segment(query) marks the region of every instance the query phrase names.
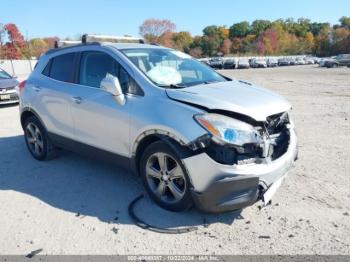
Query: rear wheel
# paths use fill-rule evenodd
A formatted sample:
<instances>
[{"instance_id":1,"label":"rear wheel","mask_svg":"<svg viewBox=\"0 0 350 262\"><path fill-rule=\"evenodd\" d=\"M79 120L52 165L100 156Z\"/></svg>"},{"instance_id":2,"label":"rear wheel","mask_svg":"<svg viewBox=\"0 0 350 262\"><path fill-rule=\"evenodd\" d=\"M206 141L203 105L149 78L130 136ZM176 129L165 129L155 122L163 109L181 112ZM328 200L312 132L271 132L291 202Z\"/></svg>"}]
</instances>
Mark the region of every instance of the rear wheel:
<instances>
[{"instance_id":1,"label":"rear wheel","mask_svg":"<svg viewBox=\"0 0 350 262\"><path fill-rule=\"evenodd\" d=\"M181 161L181 155L174 150L163 141L159 141L152 144L145 150L140 163L140 171L145 189L153 200L159 205L164 208L171 211L180 211L188 209L192 206L192 200L189 188L190 184L186 170Z\"/></svg>"},{"instance_id":2,"label":"rear wheel","mask_svg":"<svg viewBox=\"0 0 350 262\"><path fill-rule=\"evenodd\" d=\"M47 134L46 130L35 116L31 116L26 119L24 125L25 140L28 148L31 154L35 159L40 160L47 160L52 158L56 155L56 151Z\"/></svg>"}]
</instances>

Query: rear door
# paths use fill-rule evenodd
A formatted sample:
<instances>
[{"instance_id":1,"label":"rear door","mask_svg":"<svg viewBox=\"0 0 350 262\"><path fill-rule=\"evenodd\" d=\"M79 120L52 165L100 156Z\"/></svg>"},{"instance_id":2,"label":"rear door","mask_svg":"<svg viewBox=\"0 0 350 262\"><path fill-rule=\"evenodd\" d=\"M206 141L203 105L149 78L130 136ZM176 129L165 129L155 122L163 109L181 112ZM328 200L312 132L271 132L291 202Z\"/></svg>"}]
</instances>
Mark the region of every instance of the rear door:
<instances>
[{"instance_id":1,"label":"rear door","mask_svg":"<svg viewBox=\"0 0 350 262\"><path fill-rule=\"evenodd\" d=\"M108 74L118 77L121 85L125 89L125 81L128 81L128 75L114 58L108 54L100 51L86 51L81 53L80 62L80 68L76 80L77 84L74 89L74 96L75 100L72 104L72 113L76 134L75 140L84 144L88 145L124 156L128 156L129 152L129 109L130 103L126 102L125 105L119 105L111 94L101 89L100 84L102 80Z\"/></svg>"},{"instance_id":2,"label":"rear door","mask_svg":"<svg viewBox=\"0 0 350 262\"><path fill-rule=\"evenodd\" d=\"M44 122L49 132L64 137L74 139L74 129L70 107L72 99L72 91L74 88L74 83L75 65L78 53L73 52L56 56L50 59L42 73L42 75L31 87L36 95L35 98L35 102L33 106Z\"/></svg>"}]
</instances>

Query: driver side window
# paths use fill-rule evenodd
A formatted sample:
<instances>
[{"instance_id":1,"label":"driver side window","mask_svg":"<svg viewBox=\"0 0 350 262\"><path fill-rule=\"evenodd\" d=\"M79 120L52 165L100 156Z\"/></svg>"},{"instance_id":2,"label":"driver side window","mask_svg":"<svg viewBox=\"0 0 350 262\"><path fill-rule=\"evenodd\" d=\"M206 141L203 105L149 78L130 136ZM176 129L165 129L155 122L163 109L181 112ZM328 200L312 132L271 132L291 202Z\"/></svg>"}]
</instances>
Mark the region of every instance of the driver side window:
<instances>
[{"instance_id":1,"label":"driver side window","mask_svg":"<svg viewBox=\"0 0 350 262\"><path fill-rule=\"evenodd\" d=\"M123 93L129 93L139 95L143 95L143 91L129 75L125 69L113 58L107 54L102 52L94 51L87 51L82 53L80 61L80 69L78 83L82 85L98 88L100 88L100 84L103 79L109 74L117 77L120 83Z\"/></svg>"},{"instance_id":2,"label":"driver side window","mask_svg":"<svg viewBox=\"0 0 350 262\"><path fill-rule=\"evenodd\" d=\"M90 51L88 52L83 52L81 57L79 79L79 84L92 87L100 88L100 84L103 79L109 74L114 75L112 76L118 77L118 71L119 67L116 61L110 56L106 54L101 52Z\"/></svg>"}]
</instances>

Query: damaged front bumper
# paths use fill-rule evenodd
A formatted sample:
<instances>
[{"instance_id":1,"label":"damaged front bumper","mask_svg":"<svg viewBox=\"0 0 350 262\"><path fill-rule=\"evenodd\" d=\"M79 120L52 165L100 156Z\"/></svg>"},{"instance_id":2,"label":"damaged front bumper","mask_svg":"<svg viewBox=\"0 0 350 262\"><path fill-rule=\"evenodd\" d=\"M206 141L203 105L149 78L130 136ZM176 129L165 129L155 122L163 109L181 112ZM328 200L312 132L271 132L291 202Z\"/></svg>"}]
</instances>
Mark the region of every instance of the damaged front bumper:
<instances>
[{"instance_id":1,"label":"damaged front bumper","mask_svg":"<svg viewBox=\"0 0 350 262\"><path fill-rule=\"evenodd\" d=\"M204 211L211 212L223 212L235 210L251 205L261 198L263 193L274 183L284 177L291 167L297 158L298 151L297 148L297 138L294 129L290 129L290 137L288 149L282 156L275 160L265 163L259 163L227 165L221 164L215 161L205 153L202 153L183 159L191 180L193 186L192 193L193 198L197 206Z\"/></svg>"}]
</instances>

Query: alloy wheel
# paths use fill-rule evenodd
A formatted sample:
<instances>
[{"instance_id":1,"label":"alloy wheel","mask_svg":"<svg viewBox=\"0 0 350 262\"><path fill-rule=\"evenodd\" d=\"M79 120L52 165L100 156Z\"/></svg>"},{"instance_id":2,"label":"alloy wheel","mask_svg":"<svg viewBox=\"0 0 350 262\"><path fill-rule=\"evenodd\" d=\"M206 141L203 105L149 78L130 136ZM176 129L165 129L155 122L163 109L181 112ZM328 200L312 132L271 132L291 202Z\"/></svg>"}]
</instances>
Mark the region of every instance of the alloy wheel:
<instances>
[{"instance_id":1,"label":"alloy wheel","mask_svg":"<svg viewBox=\"0 0 350 262\"><path fill-rule=\"evenodd\" d=\"M173 157L168 154L159 152L153 154L148 158L146 166L146 176L149 187L156 196L162 201L168 203L176 203L182 200L186 192L186 183L185 176L181 167L177 161Z\"/></svg>"},{"instance_id":2,"label":"alloy wheel","mask_svg":"<svg viewBox=\"0 0 350 262\"><path fill-rule=\"evenodd\" d=\"M33 123L29 123L26 128L26 138L30 149L32 153L36 155L36 156L40 156L43 152L44 148L44 144L42 135L40 129Z\"/></svg>"}]
</instances>

